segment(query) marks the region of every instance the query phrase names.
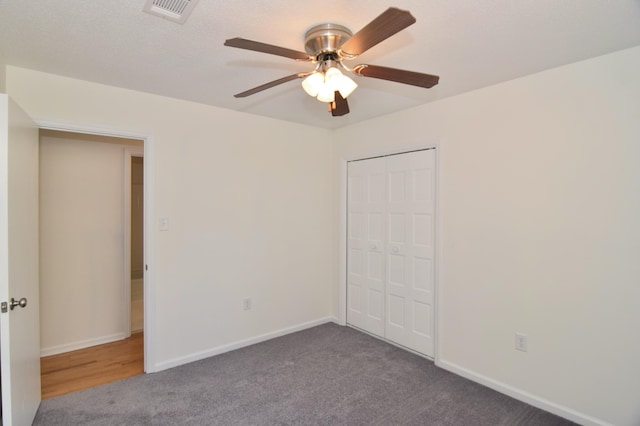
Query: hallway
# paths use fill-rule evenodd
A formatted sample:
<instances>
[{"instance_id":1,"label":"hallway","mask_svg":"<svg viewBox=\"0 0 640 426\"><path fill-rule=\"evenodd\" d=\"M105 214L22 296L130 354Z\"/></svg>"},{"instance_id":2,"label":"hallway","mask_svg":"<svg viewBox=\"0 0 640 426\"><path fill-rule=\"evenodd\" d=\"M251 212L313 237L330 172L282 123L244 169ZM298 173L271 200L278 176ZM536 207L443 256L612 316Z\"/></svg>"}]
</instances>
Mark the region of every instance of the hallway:
<instances>
[{"instance_id":1,"label":"hallway","mask_svg":"<svg viewBox=\"0 0 640 426\"><path fill-rule=\"evenodd\" d=\"M41 378L42 400L97 386L144 373L143 348L143 333L135 333L126 339L110 343L41 358Z\"/></svg>"}]
</instances>

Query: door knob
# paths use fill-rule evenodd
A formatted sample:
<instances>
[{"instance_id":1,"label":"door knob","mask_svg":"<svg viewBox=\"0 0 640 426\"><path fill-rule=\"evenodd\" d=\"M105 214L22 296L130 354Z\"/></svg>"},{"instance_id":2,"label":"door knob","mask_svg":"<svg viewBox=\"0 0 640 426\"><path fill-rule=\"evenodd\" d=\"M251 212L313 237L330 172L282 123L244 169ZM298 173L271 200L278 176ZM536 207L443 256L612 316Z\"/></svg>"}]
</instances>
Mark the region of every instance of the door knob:
<instances>
[{"instance_id":1,"label":"door knob","mask_svg":"<svg viewBox=\"0 0 640 426\"><path fill-rule=\"evenodd\" d=\"M399 252L399 248L397 247L393 247L392 250L393 253L397 253Z\"/></svg>"},{"instance_id":2,"label":"door knob","mask_svg":"<svg viewBox=\"0 0 640 426\"><path fill-rule=\"evenodd\" d=\"M18 306L23 308L27 306L27 299L24 297L19 300L15 300L14 298L11 298L10 307L11 311L12 310Z\"/></svg>"},{"instance_id":3,"label":"door knob","mask_svg":"<svg viewBox=\"0 0 640 426\"><path fill-rule=\"evenodd\" d=\"M375 250L377 248L376 244L371 244L370 247L371 250Z\"/></svg>"}]
</instances>

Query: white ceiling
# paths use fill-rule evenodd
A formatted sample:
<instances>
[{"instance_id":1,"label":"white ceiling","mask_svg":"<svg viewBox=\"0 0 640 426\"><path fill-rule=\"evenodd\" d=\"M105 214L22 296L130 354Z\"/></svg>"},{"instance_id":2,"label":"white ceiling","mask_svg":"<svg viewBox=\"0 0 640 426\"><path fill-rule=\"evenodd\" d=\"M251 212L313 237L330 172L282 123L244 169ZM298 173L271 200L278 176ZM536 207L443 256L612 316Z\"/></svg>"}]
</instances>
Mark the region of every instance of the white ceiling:
<instances>
[{"instance_id":1,"label":"white ceiling","mask_svg":"<svg viewBox=\"0 0 640 426\"><path fill-rule=\"evenodd\" d=\"M186 23L182 25L142 12L146 0L0 0L0 59L8 64L105 84L163 95L274 118L326 128L337 128L547 69L627 48L640 45L640 0L396 0L392 2L377 0L323 0L318 2L286 0L200 0ZM418 19L415 24L378 45L347 65L367 63L440 75L440 84L429 90L365 77L354 77L360 86L349 98L351 113L343 117L330 117L325 105L305 94L296 80L243 99L234 99L233 94L297 72L311 70L314 66L278 56L222 46L226 38L241 37L302 51L305 31L317 23L332 22L348 26L354 33L390 6L408 10Z\"/></svg>"}]
</instances>

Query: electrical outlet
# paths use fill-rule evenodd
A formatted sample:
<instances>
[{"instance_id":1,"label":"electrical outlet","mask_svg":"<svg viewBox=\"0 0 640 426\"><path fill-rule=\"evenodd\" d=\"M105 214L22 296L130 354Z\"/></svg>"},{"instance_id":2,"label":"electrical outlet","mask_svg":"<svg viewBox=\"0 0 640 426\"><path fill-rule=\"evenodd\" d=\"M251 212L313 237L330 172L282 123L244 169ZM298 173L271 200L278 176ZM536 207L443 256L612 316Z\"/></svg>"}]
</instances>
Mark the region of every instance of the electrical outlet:
<instances>
[{"instance_id":1,"label":"electrical outlet","mask_svg":"<svg viewBox=\"0 0 640 426\"><path fill-rule=\"evenodd\" d=\"M527 336L521 333L515 333L515 349L520 351L527 352Z\"/></svg>"},{"instance_id":2,"label":"electrical outlet","mask_svg":"<svg viewBox=\"0 0 640 426\"><path fill-rule=\"evenodd\" d=\"M246 310L250 310L251 308L251 298L246 298L244 299L243 300L243 309Z\"/></svg>"}]
</instances>

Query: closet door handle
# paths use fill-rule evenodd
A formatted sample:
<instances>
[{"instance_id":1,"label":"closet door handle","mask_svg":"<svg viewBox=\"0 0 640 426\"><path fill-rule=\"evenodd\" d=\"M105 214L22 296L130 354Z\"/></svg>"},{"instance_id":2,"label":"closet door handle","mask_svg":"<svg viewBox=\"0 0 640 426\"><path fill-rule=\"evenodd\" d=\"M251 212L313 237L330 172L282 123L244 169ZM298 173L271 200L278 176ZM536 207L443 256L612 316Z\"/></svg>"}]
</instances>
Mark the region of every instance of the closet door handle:
<instances>
[{"instance_id":1,"label":"closet door handle","mask_svg":"<svg viewBox=\"0 0 640 426\"><path fill-rule=\"evenodd\" d=\"M25 308L27 305L27 298L24 297L19 300L15 300L12 296L9 306L11 310L15 309L17 307Z\"/></svg>"},{"instance_id":2,"label":"closet door handle","mask_svg":"<svg viewBox=\"0 0 640 426\"><path fill-rule=\"evenodd\" d=\"M392 251L393 253L397 253L399 252L399 248L395 246L393 248L392 246Z\"/></svg>"},{"instance_id":3,"label":"closet door handle","mask_svg":"<svg viewBox=\"0 0 640 426\"><path fill-rule=\"evenodd\" d=\"M371 250L376 250L377 248L376 244L371 244L370 247Z\"/></svg>"}]
</instances>

